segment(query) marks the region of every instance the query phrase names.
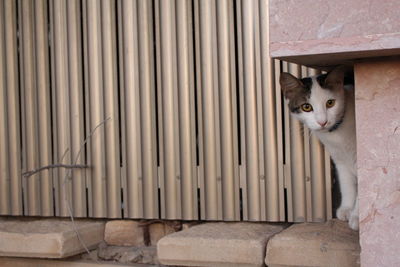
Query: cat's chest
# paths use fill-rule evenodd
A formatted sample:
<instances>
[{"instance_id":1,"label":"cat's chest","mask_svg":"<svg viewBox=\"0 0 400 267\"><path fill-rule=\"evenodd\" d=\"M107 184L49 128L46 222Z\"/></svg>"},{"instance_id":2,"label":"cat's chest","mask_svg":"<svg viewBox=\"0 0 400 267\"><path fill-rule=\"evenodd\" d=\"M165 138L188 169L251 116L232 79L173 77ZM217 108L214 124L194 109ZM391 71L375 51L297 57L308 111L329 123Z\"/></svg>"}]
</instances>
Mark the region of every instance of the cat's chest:
<instances>
[{"instance_id":1,"label":"cat's chest","mask_svg":"<svg viewBox=\"0 0 400 267\"><path fill-rule=\"evenodd\" d=\"M343 131L335 133L327 133L317 134L317 135L321 141L326 147L335 163L340 163L351 166L355 168L356 158L356 140L354 132L348 131Z\"/></svg>"}]
</instances>

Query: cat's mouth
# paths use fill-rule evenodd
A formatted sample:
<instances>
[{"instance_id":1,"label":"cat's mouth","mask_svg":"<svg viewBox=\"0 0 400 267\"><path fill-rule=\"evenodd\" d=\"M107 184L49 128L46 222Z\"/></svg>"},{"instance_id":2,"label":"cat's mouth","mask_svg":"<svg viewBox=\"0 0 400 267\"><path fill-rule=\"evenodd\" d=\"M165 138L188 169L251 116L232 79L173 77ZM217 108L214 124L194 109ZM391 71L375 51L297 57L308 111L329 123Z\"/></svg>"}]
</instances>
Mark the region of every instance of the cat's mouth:
<instances>
[{"instance_id":1,"label":"cat's mouth","mask_svg":"<svg viewBox=\"0 0 400 267\"><path fill-rule=\"evenodd\" d=\"M329 122L327 123L326 124L322 126L323 125L318 125L315 130L318 131L324 132L329 131L329 129L335 124L333 124Z\"/></svg>"},{"instance_id":2,"label":"cat's mouth","mask_svg":"<svg viewBox=\"0 0 400 267\"><path fill-rule=\"evenodd\" d=\"M337 121L333 123L329 122L325 124L327 125L322 126L318 125L320 126L315 130L322 132L332 132L339 128L340 126L343 122L343 117Z\"/></svg>"}]
</instances>

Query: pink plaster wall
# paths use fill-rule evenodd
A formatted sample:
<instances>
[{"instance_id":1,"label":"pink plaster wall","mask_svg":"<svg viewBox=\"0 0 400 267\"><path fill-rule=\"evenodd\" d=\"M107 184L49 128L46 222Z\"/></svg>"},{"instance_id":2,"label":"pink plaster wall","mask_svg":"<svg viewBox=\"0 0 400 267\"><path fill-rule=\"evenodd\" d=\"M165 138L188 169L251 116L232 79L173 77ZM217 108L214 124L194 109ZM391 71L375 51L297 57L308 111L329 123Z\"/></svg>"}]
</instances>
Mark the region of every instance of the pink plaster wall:
<instances>
[{"instance_id":1,"label":"pink plaster wall","mask_svg":"<svg viewBox=\"0 0 400 267\"><path fill-rule=\"evenodd\" d=\"M356 111L358 162L360 220L361 266L369 267L391 267L400 266L400 60L393 60L384 62L359 63L355 65L356 99Z\"/></svg>"},{"instance_id":2,"label":"pink plaster wall","mask_svg":"<svg viewBox=\"0 0 400 267\"><path fill-rule=\"evenodd\" d=\"M280 0L270 0L269 12L271 20L270 23L271 30L270 37L272 42L280 42L300 40L309 40L366 35L391 33L398 32L400 27L399 10L399 2L396 0L346 0L336 1L314 0L298 0L294 1Z\"/></svg>"},{"instance_id":3,"label":"pink plaster wall","mask_svg":"<svg viewBox=\"0 0 400 267\"><path fill-rule=\"evenodd\" d=\"M398 0L344 0L338 1L304 0L289 1L285 0L269 0L270 34L270 52L272 57L279 57L347 52L396 50L392 53L397 55L400 45L400 6ZM386 56L391 51L385 51Z\"/></svg>"}]
</instances>

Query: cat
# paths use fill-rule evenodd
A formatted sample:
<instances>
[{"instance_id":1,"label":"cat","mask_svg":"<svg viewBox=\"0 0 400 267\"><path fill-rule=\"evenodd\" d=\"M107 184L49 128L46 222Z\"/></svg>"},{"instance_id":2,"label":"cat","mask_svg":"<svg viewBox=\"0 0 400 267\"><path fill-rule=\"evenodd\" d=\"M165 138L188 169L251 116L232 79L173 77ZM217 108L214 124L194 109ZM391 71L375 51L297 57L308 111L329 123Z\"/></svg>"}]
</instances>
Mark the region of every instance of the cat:
<instances>
[{"instance_id":1,"label":"cat","mask_svg":"<svg viewBox=\"0 0 400 267\"><path fill-rule=\"evenodd\" d=\"M284 97L288 100L288 104L291 114L308 127L311 131L325 146L329 152L336 166L342 199L341 203L336 212L337 219L348 221L349 227L354 230L358 230L359 226L357 187L356 152L355 114L354 99L354 86L350 84L345 83L345 73L342 67L337 67L327 74L320 75L299 79L288 73L281 73L280 82Z\"/></svg>"}]
</instances>

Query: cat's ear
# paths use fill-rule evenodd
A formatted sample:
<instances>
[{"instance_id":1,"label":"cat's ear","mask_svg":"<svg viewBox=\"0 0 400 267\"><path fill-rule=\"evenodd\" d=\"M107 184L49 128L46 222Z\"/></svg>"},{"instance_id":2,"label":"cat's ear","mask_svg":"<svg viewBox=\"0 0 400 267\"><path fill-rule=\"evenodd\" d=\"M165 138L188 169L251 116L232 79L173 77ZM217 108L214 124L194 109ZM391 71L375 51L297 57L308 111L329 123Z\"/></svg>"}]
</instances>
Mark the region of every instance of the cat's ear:
<instances>
[{"instance_id":1,"label":"cat's ear","mask_svg":"<svg viewBox=\"0 0 400 267\"><path fill-rule=\"evenodd\" d=\"M343 86L344 80L344 68L341 66L335 68L327 74L327 76L325 80L325 86L328 88L335 88Z\"/></svg>"},{"instance_id":2,"label":"cat's ear","mask_svg":"<svg viewBox=\"0 0 400 267\"><path fill-rule=\"evenodd\" d=\"M285 73L285 72L280 74L280 82L281 88L286 99L292 99L297 93L300 90L304 87L303 83L298 79L290 73Z\"/></svg>"}]
</instances>

